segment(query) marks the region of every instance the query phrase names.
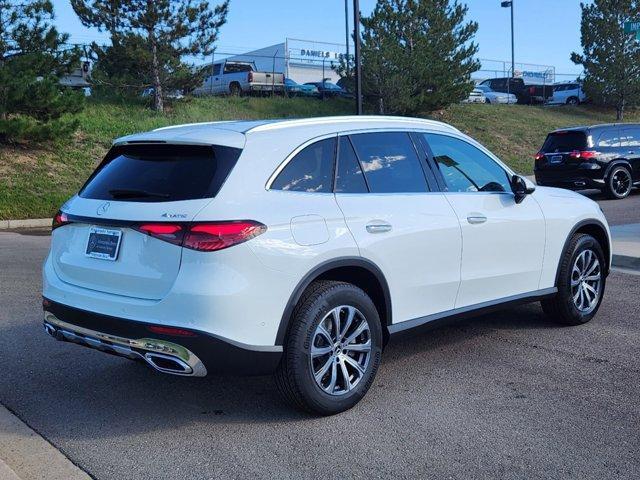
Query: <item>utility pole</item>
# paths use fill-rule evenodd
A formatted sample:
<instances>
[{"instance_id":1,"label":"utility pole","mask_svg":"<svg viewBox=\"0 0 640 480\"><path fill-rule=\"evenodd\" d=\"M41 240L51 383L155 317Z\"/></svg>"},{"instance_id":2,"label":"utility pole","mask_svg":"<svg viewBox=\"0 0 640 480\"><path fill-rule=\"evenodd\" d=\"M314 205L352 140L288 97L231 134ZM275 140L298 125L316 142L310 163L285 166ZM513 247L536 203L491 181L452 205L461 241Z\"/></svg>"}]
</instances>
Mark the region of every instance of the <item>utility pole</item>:
<instances>
[{"instance_id":1,"label":"utility pole","mask_svg":"<svg viewBox=\"0 0 640 480\"><path fill-rule=\"evenodd\" d=\"M360 47L360 19L359 0L353 0L354 10L354 30L355 52L355 86L356 108L357 115L362 115L363 111L362 100L362 87L361 70Z\"/></svg>"},{"instance_id":2,"label":"utility pole","mask_svg":"<svg viewBox=\"0 0 640 480\"><path fill-rule=\"evenodd\" d=\"M345 30L346 52L346 65L348 69L349 63L349 56L350 51L349 46L350 41L349 36L349 17L348 0L345 0Z\"/></svg>"}]
</instances>

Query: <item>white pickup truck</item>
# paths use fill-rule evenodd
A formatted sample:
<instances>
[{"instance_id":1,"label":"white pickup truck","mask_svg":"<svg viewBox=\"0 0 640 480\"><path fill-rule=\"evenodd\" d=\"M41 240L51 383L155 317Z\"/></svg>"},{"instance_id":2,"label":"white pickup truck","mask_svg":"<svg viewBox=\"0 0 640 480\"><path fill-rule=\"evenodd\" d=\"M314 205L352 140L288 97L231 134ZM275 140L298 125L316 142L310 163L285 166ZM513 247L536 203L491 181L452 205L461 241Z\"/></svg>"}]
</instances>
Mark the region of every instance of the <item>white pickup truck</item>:
<instances>
[{"instance_id":1,"label":"white pickup truck","mask_svg":"<svg viewBox=\"0 0 640 480\"><path fill-rule=\"evenodd\" d=\"M268 93L272 92L281 94L284 93L284 74L261 71L257 71L254 62L229 61L223 60L206 67L208 73L202 85L194 90L194 95L233 95L250 94L256 92Z\"/></svg>"}]
</instances>

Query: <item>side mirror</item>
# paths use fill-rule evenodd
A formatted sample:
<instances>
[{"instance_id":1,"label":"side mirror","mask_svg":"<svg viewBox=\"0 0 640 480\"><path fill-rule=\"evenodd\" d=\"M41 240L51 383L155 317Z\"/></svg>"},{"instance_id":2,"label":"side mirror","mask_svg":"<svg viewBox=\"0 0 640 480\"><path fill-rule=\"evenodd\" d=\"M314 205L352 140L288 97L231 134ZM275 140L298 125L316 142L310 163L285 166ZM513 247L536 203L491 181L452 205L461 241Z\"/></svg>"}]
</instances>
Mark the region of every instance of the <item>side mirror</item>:
<instances>
[{"instance_id":1,"label":"side mirror","mask_svg":"<svg viewBox=\"0 0 640 480\"><path fill-rule=\"evenodd\" d=\"M511 179L511 187L514 194L514 199L517 204L521 203L528 194L532 194L535 190L535 185L531 182L524 178L518 175L514 175Z\"/></svg>"}]
</instances>

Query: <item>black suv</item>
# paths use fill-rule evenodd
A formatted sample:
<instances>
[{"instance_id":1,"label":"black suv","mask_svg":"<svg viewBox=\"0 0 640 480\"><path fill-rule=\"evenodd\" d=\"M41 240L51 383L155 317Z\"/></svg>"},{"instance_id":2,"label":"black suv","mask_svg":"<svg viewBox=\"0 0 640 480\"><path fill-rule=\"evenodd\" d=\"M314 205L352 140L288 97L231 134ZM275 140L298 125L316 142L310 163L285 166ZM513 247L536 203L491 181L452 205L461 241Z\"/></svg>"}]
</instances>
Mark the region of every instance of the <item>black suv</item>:
<instances>
[{"instance_id":1,"label":"black suv","mask_svg":"<svg viewBox=\"0 0 640 480\"><path fill-rule=\"evenodd\" d=\"M536 154L534 171L537 185L562 187L575 190L595 188L607 193L611 198L622 199L629 195L633 186L640 184L640 124L608 124L586 127L577 127L559 130L549 133L540 151Z\"/></svg>"}]
</instances>

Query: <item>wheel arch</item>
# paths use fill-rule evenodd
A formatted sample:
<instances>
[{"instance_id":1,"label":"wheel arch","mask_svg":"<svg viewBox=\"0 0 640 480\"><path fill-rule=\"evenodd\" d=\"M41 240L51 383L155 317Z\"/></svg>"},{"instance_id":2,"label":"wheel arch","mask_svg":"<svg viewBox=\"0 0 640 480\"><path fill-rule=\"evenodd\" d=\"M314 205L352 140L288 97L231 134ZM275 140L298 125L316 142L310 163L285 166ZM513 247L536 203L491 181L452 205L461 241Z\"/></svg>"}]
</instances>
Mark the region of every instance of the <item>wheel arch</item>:
<instances>
[{"instance_id":1,"label":"wheel arch","mask_svg":"<svg viewBox=\"0 0 640 480\"><path fill-rule=\"evenodd\" d=\"M590 235L596 239L600 244L603 250L605 258L605 276L609 274L610 268L611 248L609 236L606 228L603 223L595 219L588 219L577 223L572 229L566 239L559 259L555 277L555 285L558 285L560 270L559 266L567 251L572 237L578 233L582 233Z\"/></svg>"},{"instance_id":2,"label":"wheel arch","mask_svg":"<svg viewBox=\"0 0 640 480\"><path fill-rule=\"evenodd\" d=\"M624 166L628 169L632 176L633 174L633 169L631 164L629 160L625 158L617 158L610 161L606 168L603 178L606 182L607 181L613 169L618 166Z\"/></svg>"},{"instance_id":3,"label":"wheel arch","mask_svg":"<svg viewBox=\"0 0 640 480\"><path fill-rule=\"evenodd\" d=\"M286 338L294 308L307 289L316 280L332 280L348 282L355 285L365 291L374 303L379 313L385 344L389 336L388 327L391 323L391 297L387 281L381 270L375 263L361 257L344 257L324 262L314 268L303 277L294 290L289 299L282 316L276 337L275 345L283 345Z\"/></svg>"}]
</instances>

